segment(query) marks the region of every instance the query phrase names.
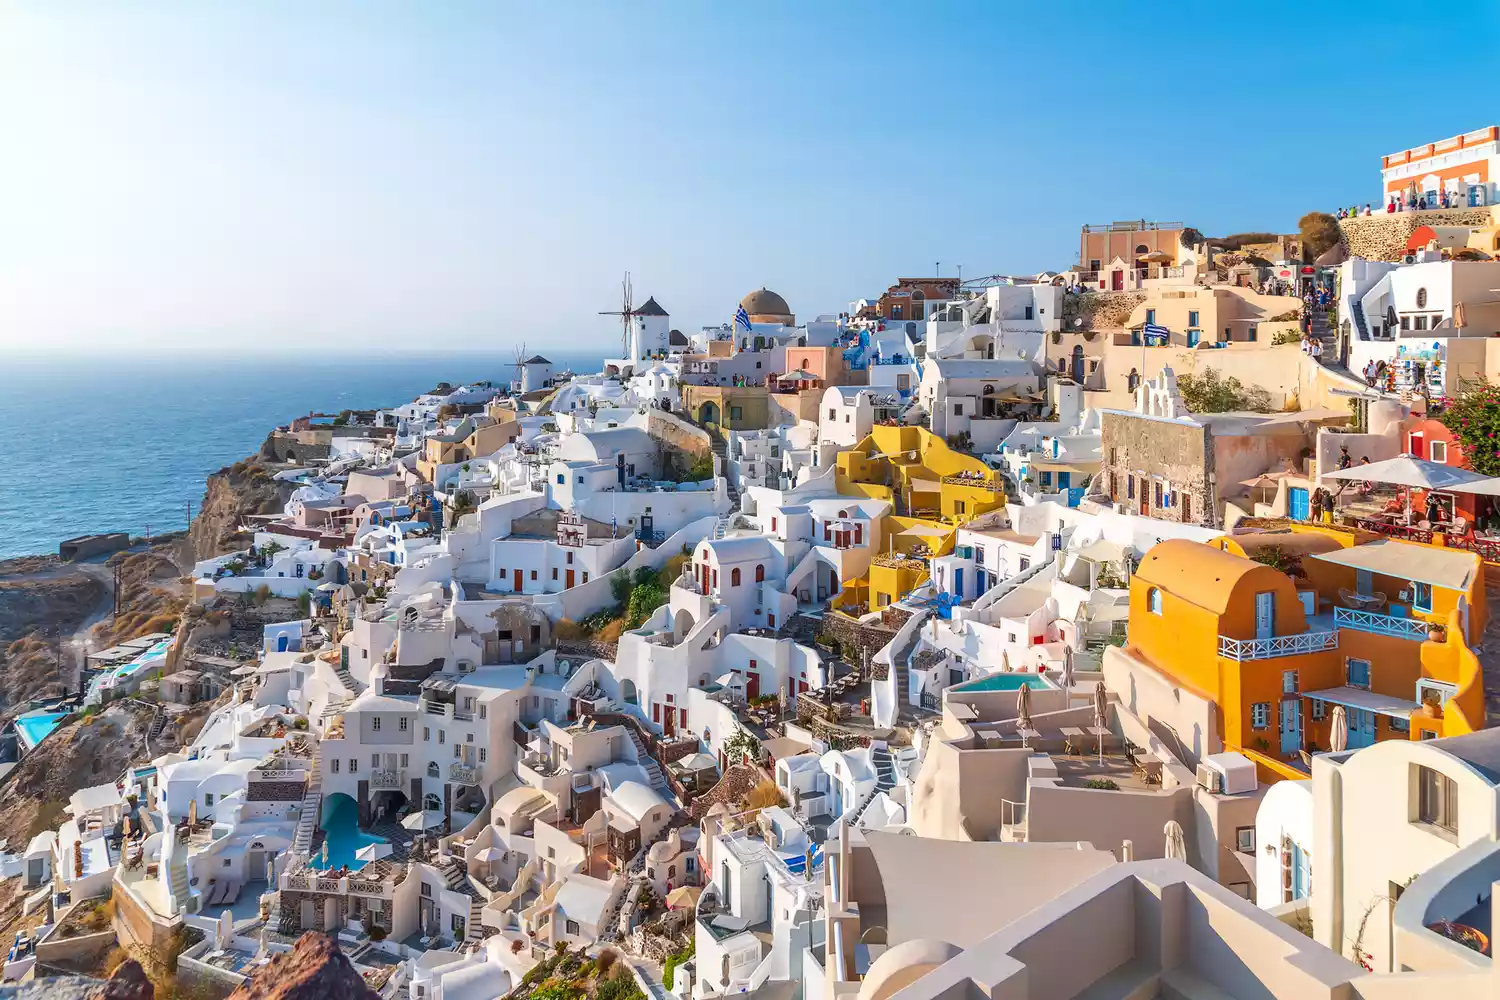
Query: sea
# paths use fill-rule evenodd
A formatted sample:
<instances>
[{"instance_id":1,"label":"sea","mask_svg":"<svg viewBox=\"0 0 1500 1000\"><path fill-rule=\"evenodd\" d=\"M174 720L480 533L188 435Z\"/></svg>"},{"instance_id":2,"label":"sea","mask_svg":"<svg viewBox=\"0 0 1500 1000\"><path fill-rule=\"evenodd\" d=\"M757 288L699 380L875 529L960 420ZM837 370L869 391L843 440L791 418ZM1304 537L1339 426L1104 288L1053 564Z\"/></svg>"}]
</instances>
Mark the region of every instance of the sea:
<instances>
[{"instance_id":1,"label":"sea","mask_svg":"<svg viewBox=\"0 0 1500 1000\"><path fill-rule=\"evenodd\" d=\"M387 355L371 359L296 354L237 357L216 355L110 356L0 356L0 558L55 552L60 540L92 532L129 531L133 536L184 530L203 499L208 475L254 452L272 429L306 413L397 406L445 381L455 385L486 379L504 385L515 376L514 351L499 348L491 353ZM605 354L548 350L544 353L557 369L586 373L601 371Z\"/></svg>"}]
</instances>

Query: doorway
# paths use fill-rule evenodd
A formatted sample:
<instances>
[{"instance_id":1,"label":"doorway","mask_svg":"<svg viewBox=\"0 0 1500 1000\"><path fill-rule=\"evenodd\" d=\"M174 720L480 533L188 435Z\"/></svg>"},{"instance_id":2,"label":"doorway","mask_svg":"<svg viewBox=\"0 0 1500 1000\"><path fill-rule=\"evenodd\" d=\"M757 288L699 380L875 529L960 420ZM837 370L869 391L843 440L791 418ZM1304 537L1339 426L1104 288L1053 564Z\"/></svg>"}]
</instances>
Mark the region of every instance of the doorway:
<instances>
[{"instance_id":1,"label":"doorway","mask_svg":"<svg viewBox=\"0 0 1500 1000\"><path fill-rule=\"evenodd\" d=\"M1300 698L1283 700L1280 704L1280 720L1281 752L1283 756L1292 756L1302 749L1302 723Z\"/></svg>"},{"instance_id":2,"label":"doorway","mask_svg":"<svg viewBox=\"0 0 1500 1000\"><path fill-rule=\"evenodd\" d=\"M1274 592L1262 592L1255 595L1255 623L1257 639L1268 639L1272 637L1274 630L1274 606L1275 596Z\"/></svg>"},{"instance_id":3,"label":"doorway","mask_svg":"<svg viewBox=\"0 0 1500 1000\"><path fill-rule=\"evenodd\" d=\"M513 591L517 593L521 592L522 588L523 575L523 571L516 568L513 572Z\"/></svg>"}]
</instances>

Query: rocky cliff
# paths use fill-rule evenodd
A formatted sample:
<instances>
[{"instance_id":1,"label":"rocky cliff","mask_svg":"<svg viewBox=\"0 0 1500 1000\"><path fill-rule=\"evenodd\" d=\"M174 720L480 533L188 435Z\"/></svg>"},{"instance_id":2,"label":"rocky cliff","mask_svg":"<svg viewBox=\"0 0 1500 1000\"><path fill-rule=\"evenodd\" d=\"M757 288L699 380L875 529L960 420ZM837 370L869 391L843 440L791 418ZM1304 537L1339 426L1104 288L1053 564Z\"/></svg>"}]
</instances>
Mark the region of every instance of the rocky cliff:
<instances>
[{"instance_id":1,"label":"rocky cliff","mask_svg":"<svg viewBox=\"0 0 1500 1000\"><path fill-rule=\"evenodd\" d=\"M245 547L252 541L250 535L239 530L245 514L280 514L293 489L291 485L274 479L274 473L285 467L269 464L261 454L257 454L209 475L204 499L189 531L185 561L191 563Z\"/></svg>"},{"instance_id":2,"label":"rocky cliff","mask_svg":"<svg viewBox=\"0 0 1500 1000\"><path fill-rule=\"evenodd\" d=\"M0 1000L153 1000L156 991L139 964L132 959L121 964L109 979L101 981L83 976L43 977L19 984L0 985Z\"/></svg>"},{"instance_id":3,"label":"rocky cliff","mask_svg":"<svg viewBox=\"0 0 1500 1000\"><path fill-rule=\"evenodd\" d=\"M227 1000L378 1000L379 994L368 987L332 938L319 932L306 932L296 943L292 951L278 955L254 974L249 982L234 991Z\"/></svg>"}]
</instances>

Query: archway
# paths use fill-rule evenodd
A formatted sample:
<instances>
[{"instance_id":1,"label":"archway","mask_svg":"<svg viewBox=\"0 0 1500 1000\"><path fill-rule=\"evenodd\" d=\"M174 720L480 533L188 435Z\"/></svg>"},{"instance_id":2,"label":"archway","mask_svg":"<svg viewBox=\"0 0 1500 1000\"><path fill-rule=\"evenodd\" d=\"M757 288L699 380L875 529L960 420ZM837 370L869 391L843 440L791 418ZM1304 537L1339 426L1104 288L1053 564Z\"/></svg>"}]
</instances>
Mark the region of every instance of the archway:
<instances>
[{"instance_id":1,"label":"archway","mask_svg":"<svg viewBox=\"0 0 1500 1000\"><path fill-rule=\"evenodd\" d=\"M912 320L920 320L924 318L925 314L925 296L923 292L919 290L914 290L911 295L912 315Z\"/></svg>"},{"instance_id":2,"label":"archway","mask_svg":"<svg viewBox=\"0 0 1500 1000\"><path fill-rule=\"evenodd\" d=\"M716 425L720 423L721 412L719 407L714 401L706 401L699 407L698 422L703 425Z\"/></svg>"},{"instance_id":3,"label":"archway","mask_svg":"<svg viewBox=\"0 0 1500 1000\"><path fill-rule=\"evenodd\" d=\"M370 801L372 826L394 819L408 803L407 797L403 792L396 790L379 790L372 792Z\"/></svg>"},{"instance_id":4,"label":"archway","mask_svg":"<svg viewBox=\"0 0 1500 1000\"><path fill-rule=\"evenodd\" d=\"M621 696L625 703L634 705L638 703L638 697L636 685L633 681L627 678L622 681L620 686Z\"/></svg>"},{"instance_id":5,"label":"archway","mask_svg":"<svg viewBox=\"0 0 1500 1000\"><path fill-rule=\"evenodd\" d=\"M695 619L685 607L676 612L673 622L673 630L674 642L682 642L695 625Z\"/></svg>"},{"instance_id":6,"label":"archway","mask_svg":"<svg viewBox=\"0 0 1500 1000\"><path fill-rule=\"evenodd\" d=\"M971 338L967 347L967 352L975 354L980 358L993 359L994 353L994 338L987 334L980 334Z\"/></svg>"}]
</instances>

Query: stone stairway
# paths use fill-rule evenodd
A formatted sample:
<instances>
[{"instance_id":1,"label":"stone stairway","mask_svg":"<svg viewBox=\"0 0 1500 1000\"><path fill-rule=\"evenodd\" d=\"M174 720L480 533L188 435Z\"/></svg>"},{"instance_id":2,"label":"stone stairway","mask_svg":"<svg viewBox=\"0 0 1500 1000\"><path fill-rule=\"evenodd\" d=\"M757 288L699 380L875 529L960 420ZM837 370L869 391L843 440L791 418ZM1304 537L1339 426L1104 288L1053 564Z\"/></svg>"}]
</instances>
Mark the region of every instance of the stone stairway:
<instances>
[{"instance_id":1,"label":"stone stairway","mask_svg":"<svg viewBox=\"0 0 1500 1000\"><path fill-rule=\"evenodd\" d=\"M876 791L888 791L896 786L896 772L893 758L886 747L874 747L871 751L871 759L876 771L877 779Z\"/></svg>"},{"instance_id":2,"label":"stone stairway","mask_svg":"<svg viewBox=\"0 0 1500 1000\"><path fill-rule=\"evenodd\" d=\"M314 752L308 787L305 793L293 839L292 850L295 855L305 859L310 858L314 836L316 832L321 804L321 743Z\"/></svg>"},{"instance_id":3,"label":"stone stairway","mask_svg":"<svg viewBox=\"0 0 1500 1000\"><path fill-rule=\"evenodd\" d=\"M471 897L469 914L465 927L465 944L477 943L483 939L484 935L482 920L482 913L484 902L477 896Z\"/></svg>"},{"instance_id":4,"label":"stone stairway","mask_svg":"<svg viewBox=\"0 0 1500 1000\"><path fill-rule=\"evenodd\" d=\"M631 727L627 726L626 730L635 746L637 755L637 761L647 774L651 787L662 792L666 792L667 784L660 766L650 754L641 736Z\"/></svg>"},{"instance_id":5,"label":"stone stairway","mask_svg":"<svg viewBox=\"0 0 1500 1000\"><path fill-rule=\"evenodd\" d=\"M340 668L335 671L335 675L347 690L357 696L363 692L368 686L354 678L347 668Z\"/></svg>"},{"instance_id":6,"label":"stone stairway","mask_svg":"<svg viewBox=\"0 0 1500 1000\"><path fill-rule=\"evenodd\" d=\"M170 892L180 911L185 911L190 900L190 884L186 860L183 855L178 855L171 864L168 876Z\"/></svg>"}]
</instances>

